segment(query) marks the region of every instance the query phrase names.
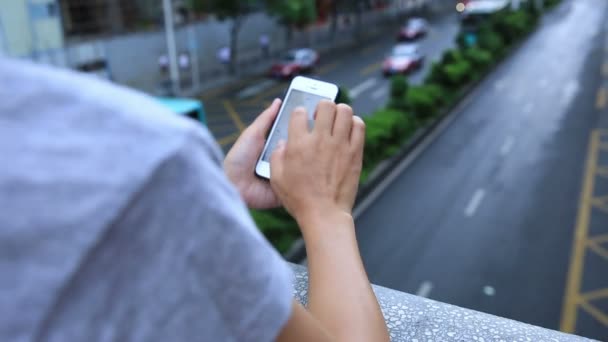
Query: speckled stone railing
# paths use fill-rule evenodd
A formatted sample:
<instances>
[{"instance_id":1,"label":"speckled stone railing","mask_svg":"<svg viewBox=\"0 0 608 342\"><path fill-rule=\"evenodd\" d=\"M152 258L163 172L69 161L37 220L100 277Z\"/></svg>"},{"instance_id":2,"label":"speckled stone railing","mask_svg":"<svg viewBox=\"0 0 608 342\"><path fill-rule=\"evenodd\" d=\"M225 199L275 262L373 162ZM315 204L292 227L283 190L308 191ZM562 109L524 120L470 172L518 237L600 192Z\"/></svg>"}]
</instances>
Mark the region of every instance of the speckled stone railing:
<instances>
[{"instance_id":1,"label":"speckled stone railing","mask_svg":"<svg viewBox=\"0 0 608 342\"><path fill-rule=\"evenodd\" d=\"M392 341L427 342L427 341L444 342L456 341L461 342L488 342L492 341L503 342L528 341L532 342L559 341L593 341L579 336L566 334L487 314L431 300L378 286L373 286L374 290L382 309L390 334ZM305 267L298 265L292 265L295 276L295 297L303 304L307 304L308 275Z\"/></svg>"}]
</instances>

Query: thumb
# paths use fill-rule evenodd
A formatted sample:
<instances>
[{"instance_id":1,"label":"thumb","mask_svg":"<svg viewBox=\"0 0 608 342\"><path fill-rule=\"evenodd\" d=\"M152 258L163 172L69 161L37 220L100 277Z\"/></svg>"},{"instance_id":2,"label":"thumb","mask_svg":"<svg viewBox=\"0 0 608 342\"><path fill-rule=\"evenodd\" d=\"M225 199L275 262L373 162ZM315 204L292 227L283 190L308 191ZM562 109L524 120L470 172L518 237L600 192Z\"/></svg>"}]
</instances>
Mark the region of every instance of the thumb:
<instances>
[{"instance_id":1,"label":"thumb","mask_svg":"<svg viewBox=\"0 0 608 342\"><path fill-rule=\"evenodd\" d=\"M257 133L266 134L270 128L278 113L281 105L281 99L275 99L268 108L265 109L253 122L250 127Z\"/></svg>"},{"instance_id":2,"label":"thumb","mask_svg":"<svg viewBox=\"0 0 608 342\"><path fill-rule=\"evenodd\" d=\"M286 148L286 144L284 140L280 140L271 156L270 165L270 179L272 180L277 174L279 178L283 171L283 162Z\"/></svg>"}]
</instances>

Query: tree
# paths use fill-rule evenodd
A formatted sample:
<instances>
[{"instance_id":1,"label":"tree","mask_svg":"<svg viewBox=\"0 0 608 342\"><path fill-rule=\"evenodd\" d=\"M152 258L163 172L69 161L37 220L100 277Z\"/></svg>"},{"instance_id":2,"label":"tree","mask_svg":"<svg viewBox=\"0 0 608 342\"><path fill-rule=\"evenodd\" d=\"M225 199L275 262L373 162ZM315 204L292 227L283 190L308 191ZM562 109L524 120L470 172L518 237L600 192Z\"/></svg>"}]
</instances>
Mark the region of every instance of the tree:
<instances>
[{"instance_id":1,"label":"tree","mask_svg":"<svg viewBox=\"0 0 608 342\"><path fill-rule=\"evenodd\" d=\"M300 29L305 27L316 20L317 14L315 0L266 0L267 11L278 18L279 23L286 27L287 31L287 45L290 45L293 34L293 28Z\"/></svg>"},{"instance_id":2,"label":"tree","mask_svg":"<svg viewBox=\"0 0 608 342\"><path fill-rule=\"evenodd\" d=\"M193 11L199 13L203 12L215 14L220 20L224 20L228 19L232 21L230 32L230 72L233 73L236 71L236 64L238 53L238 35L247 15L249 14L257 8L259 8L260 0L189 0L188 5Z\"/></svg>"}]
</instances>

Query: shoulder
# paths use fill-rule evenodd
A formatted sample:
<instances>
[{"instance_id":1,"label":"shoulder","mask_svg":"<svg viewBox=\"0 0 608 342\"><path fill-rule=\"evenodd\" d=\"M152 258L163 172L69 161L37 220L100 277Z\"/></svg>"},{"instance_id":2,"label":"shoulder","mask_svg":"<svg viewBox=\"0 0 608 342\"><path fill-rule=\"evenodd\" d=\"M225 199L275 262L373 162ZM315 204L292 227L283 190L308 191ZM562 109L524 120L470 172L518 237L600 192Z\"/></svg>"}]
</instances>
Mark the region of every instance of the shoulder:
<instances>
[{"instance_id":1,"label":"shoulder","mask_svg":"<svg viewBox=\"0 0 608 342\"><path fill-rule=\"evenodd\" d=\"M10 168L0 172L0 182L30 184L39 177L44 177L56 184L69 184L69 190L78 193L89 193L88 200L98 200L115 210L131 195L135 194L151 175L165 162L184 149L188 144L196 146L201 160L207 167L218 168L221 160L221 152L206 128L190 119L173 114L148 95L84 75L66 70L50 68L23 62L0 59L0 95L4 99L0 104L0 153L13 161ZM37 188L37 192L45 190Z\"/></svg>"},{"instance_id":2,"label":"shoulder","mask_svg":"<svg viewBox=\"0 0 608 342\"><path fill-rule=\"evenodd\" d=\"M0 93L4 94L0 110L10 116L6 119L11 120L10 112L16 124L27 126L30 133L35 134L38 129L59 128L69 135L73 135L75 130L96 139L96 145L112 144L118 140L126 147L132 144L137 146L141 150L155 151L161 154L180 145L187 136L197 135L205 145L209 145L209 150L216 158L218 151L217 147L208 131L199 124L187 118L176 115L163 106L154 98L149 95L99 79L67 70L45 67L25 62L0 59Z\"/></svg>"}]
</instances>

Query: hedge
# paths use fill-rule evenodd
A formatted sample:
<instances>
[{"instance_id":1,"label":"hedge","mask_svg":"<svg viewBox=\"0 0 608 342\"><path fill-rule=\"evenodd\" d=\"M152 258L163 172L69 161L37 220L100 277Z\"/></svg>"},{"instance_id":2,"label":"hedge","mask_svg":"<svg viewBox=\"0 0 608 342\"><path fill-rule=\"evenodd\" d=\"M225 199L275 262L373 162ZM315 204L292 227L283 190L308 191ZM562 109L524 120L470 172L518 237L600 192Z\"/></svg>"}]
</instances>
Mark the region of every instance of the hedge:
<instances>
[{"instance_id":1,"label":"hedge","mask_svg":"<svg viewBox=\"0 0 608 342\"><path fill-rule=\"evenodd\" d=\"M422 85L410 87L405 76L393 76L391 80L390 97L386 107L364 117L367 129L366 134L363 167L361 178L363 184L379 163L396 154L407 140L422 126L435 119L450 105L456 100L466 86L486 73L492 65L496 64L512 45L523 38L534 29L540 15L533 6L528 5L515 12L505 10L495 14L476 30L474 43L471 47L465 37L472 32L461 32L457 38L457 48L446 51L440 60L432 64L430 71ZM259 228L280 252L285 252L300 233L296 223L283 208L267 211L252 211L252 215ZM347 92L342 89L339 94L338 102L346 103L350 102ZM555 5L561 0L548 0L547 8Z\"/></svg>"}]
</instances>

